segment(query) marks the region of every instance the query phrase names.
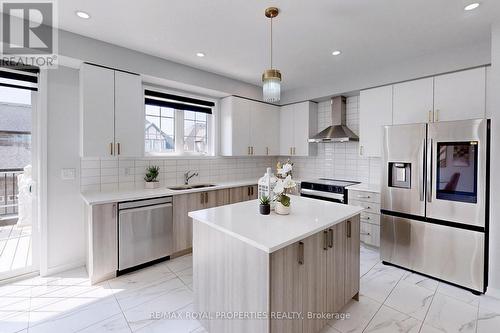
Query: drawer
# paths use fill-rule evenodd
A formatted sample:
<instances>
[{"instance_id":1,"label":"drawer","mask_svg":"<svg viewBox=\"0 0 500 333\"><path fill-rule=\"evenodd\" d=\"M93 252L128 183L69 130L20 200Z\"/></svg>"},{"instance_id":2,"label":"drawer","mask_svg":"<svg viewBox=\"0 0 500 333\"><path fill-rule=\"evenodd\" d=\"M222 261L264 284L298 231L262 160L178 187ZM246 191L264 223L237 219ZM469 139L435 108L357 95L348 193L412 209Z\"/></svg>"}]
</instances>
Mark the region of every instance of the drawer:
<instances>
[{"instance_id":1,"label":"drawer","mask_svg":"<svg viewBox=\"0 0 500 333\"><path fill-rule=\"evenodd\" d=\"M348 203L350 205L359 206L365 208L365 212L377 214L380 214L380 203L367 202L363 201L355 200L349 200Z\"/></svg>"},{"instance_id":2,"label":"drawer","mask_svg":"<svg viewBox=\"0 0 500 333\"><path fill-rule=\"evenodd\" d=\"M353 200L368 202L380 203L380 193L371 192L354 190L349 190L348 188L348 201Z\"/></svg>"},{"instance_id":3,"label":"drawer","mask_svg":"<svg viewBox=\"0 0 500 333\"><path fill-rule=\"evenodd\" d=\"M364 211L360 213L361 217L361 222L363 222L373 224L380 225L380 215L378 214L373 213L369 213L365 211Z\"/></svg>"},{"instance_id":4,"label":"drawer","mask_svg":"<svg viewBox=\"0 0 500 333\"><path fill-rule=\"evenodd\" d=\"M360 226L360 240L364 243L375 247L379 247L380 245L380 226L367 223L361 221Z\"/></svg>"}]
</instances>

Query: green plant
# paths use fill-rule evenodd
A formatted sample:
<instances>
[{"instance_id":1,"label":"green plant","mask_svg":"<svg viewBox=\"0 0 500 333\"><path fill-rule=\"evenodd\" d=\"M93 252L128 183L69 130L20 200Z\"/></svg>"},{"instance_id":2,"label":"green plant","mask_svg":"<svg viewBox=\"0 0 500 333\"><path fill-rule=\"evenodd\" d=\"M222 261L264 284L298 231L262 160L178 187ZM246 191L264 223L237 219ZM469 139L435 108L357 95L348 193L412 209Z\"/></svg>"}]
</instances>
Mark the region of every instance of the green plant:
<instances>
[{"instance_id":1,"label":"green plant","mask_svg":"<svg viewBox=\"0 0 500 333\"><path fill-rule=\"evenodd\" d=\"M270 203L270 198L267 196L263 195L260 199L260 204L263 205L269 205Z\"/></svg>"},{"instance_id":2,"label":"green plant","mask_svg":"<svg viewBox=\"0 0 500 333\"><path fill-rule=\"evenodd\" d=\"M285 194L282 194L278 196L277 201L281 203L283 206L288 207L290 206L290 197Z\"/></svg>"},{"instance_id":3,"label":"green plant","mask_svg":"<svg viewBox=\"0 0 500 333\"><path fill-rule=\"evenodd\" d=\"M159 170L160 170L159 166L149 166L147 169L146 176L145 174L144 180L147 182L156 182L159 174Z\"/></svg>"}]
</instances>

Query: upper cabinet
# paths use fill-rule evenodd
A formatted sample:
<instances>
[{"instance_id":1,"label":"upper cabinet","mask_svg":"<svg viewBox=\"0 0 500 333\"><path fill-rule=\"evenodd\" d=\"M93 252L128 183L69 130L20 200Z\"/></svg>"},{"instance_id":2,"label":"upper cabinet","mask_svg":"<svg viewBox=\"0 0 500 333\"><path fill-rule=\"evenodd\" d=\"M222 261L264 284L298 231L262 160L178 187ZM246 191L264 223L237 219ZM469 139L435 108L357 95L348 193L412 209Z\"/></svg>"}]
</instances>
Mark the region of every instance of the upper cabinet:
<instances>
[{"instance_id":1,"label":"upper cabinet","mask_svg":"<svg viewBox=\"0 0 500 333\"><path fill-rule=\"evenodd\" d=\"M433 96L434 82L433 77L400 83L393 86L393 124L401 124L424 123L433 120Z\"/></svg>"},{"instance_id":2,"label":"upper cabinet","mask_svg":"<svg viewBox=\"0 0 500 333\"><path fill-rule=\"evenodd\" d=\"M381 156L382 127L386 125L392 125L393 86L385 86L374 88L361 91L360 96L359 119L359 129L360 135L359 152L361 156Z\"/></svg>"},{"instance_id":3,"label":"upper cabinet","mask_svg":"<svg viewBox=\"0 0 500 333\"><path fill-rule=\"evenodd\" d=\"M474 69L467 70L434 77L434 121L449 121L484 118L486 110L485 104L486 96L486 67L482 67Z\"/></svg>"},{"instance_id":4,"label":"upper cabinet","mask_svg":"<svg viewBox=\"0 0 500 333\"><path fill-rule=\"evenodd\" d=\"M83 64L80 70L80 113L81 127L80 152L82 157L136 156L142 156L144 147L144 113L142 83L139 75L122 72L88 64Z\"/></svg>"},{"instance_id":5,"label":"upper cabinet","mask_svg":"<svg viewBox=\"0 0 500 333\"><path fill-rule=\"evenodd\" d=\"M309 101L293 104L292 104L281 107L280 114L280 136L279 140L280 144L280 155L289 156L307 156L316 154L317 144L309 143L309 138L316 134L317 134L317 104Z\"/></svg>"},{"instance_id":6,"label":"upper cabinet","mask_svg":"<svg viewBox=\"0 0 500 333\"><path fill-rule=\"evenodd\" d=\"M232 96L224 98L221 102L220 133L220 145L221 155L226 156L270 156L279 154L279 132L280 128L279 121L279 108L280 107L260 102Z\"/></svg>"}]
</instances>

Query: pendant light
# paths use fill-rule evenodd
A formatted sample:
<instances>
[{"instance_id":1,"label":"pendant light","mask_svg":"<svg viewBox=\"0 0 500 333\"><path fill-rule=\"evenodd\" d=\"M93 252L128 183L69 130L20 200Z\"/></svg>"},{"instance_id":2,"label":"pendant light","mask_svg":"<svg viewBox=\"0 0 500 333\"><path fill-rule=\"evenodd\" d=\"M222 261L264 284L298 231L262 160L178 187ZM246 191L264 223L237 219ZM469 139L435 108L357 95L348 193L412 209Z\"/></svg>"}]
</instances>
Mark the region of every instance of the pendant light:
<instances>
[{"instance_id":1,"label":"pendant light","mask_svg":"<svg viewBox=\"0 0 500 333\"><path fill-rule=\"evenodd\" d=\"M270 28L270 65L270 69L265 70L262 75L263 87L263 100L266 102L275 103L280 100L281 84L282 77L280 71L277 69L273 69L273 33L272 28L273 18L278 17L279 9L275 7L270 7L265 10L265 16L270 19L271 23Z\"/></svg>"}]
</instances>

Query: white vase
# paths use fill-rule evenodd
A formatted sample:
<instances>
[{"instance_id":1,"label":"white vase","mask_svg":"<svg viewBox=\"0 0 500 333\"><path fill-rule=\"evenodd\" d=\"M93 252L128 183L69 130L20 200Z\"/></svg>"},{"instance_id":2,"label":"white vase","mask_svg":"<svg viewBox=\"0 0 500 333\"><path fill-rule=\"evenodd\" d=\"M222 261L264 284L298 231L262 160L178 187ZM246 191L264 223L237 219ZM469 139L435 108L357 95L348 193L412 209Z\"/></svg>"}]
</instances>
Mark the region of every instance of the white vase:
<instances>
[{"instance_id":1,"label":"white vase","mask_svg":"<svg viewBox=\"0 0 500 333\"><path fill-rule=\"evenodd\" d=\"M281 202L276 202L275 212L280 215L286 215L290 214L290 206L288 206L288 207L281 204Z\"/></svg>"},{"instance_id":2,"label":"white vase","mask_svg":"<svg viewBox=\"0 0 500 333\"><path fill-rule=\"evenodd\" d=\"M145 189L155 189L160 187L160 182L156 181L154 182L145 182Z\"/></svg>"}]
</instances>

